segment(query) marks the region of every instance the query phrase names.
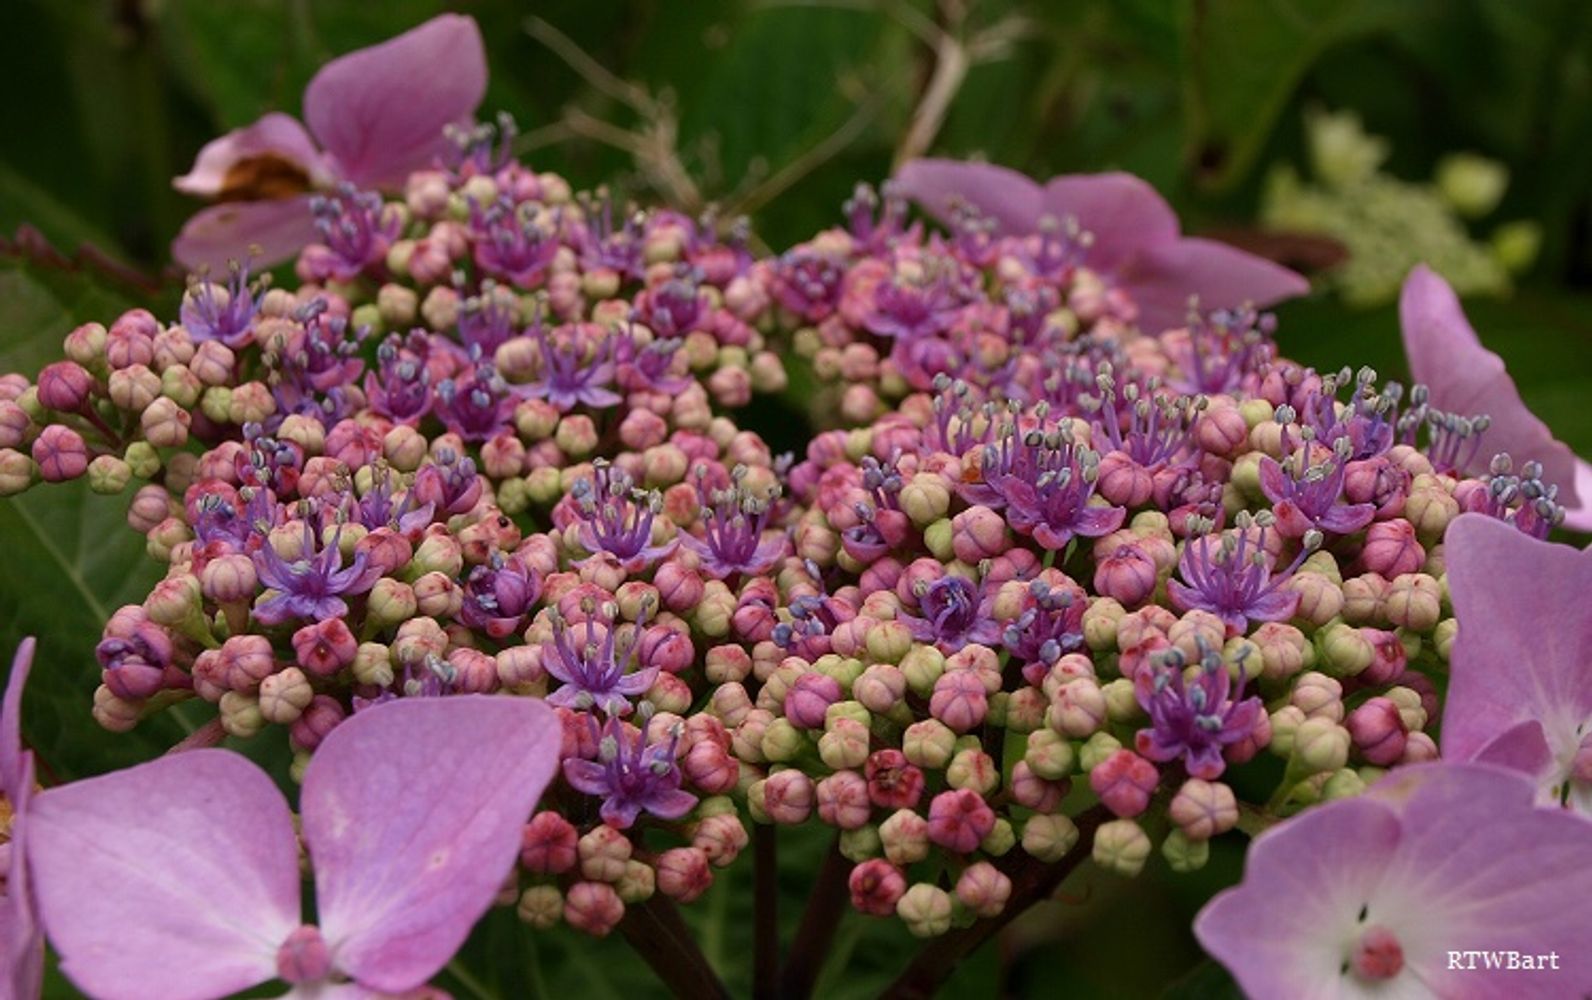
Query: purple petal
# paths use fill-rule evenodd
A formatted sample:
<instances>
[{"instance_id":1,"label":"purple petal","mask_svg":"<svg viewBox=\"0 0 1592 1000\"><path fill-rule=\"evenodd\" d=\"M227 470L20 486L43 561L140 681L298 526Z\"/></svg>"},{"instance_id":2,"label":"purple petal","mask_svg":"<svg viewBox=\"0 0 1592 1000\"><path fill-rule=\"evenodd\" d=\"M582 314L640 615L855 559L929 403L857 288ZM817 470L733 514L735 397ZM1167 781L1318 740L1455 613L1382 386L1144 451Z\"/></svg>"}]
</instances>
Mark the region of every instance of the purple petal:
<instances>
[{"instance_id":1,"label":"purple petal","mask_svg":"<svg viewBox=\"0 0 1592 1000\"><path fill-rule=\"evenodd\" d=\"M631 798L615 795L604 800L599 811L600 816L606 824L617 829L629 829L641 812L642 804ZM606 794L605 792L595 794Z\"/></svg>"},{"instance_id":2,"label":"purple petal","mask_svg":"<svg viewBox=\"0 0 1592 1000\"><path fill-rule=\"evenodd\" d=\"M1539 778L1545 778L1554 763L1552 752L1542 725L1537 719L1521 721L1505 731L1481 748L1475 755L1475 760L1500 766Z\"/></svg>"},{"instance_id":3,"label":"purple petal","mask_svg":"<svg viewBox=\"0 0 1592 1000\"><path fill-rule=\"evenodd\" d=\"M1565 527L1578 532L1592 533L1592 465L1577 457L1575 464L1571 487L1567 491L1563 486L1558 499L1566 508Z\"/></svg>"},{"instance_id":4,"label":"purple petal","mask_svg":"<svg viewBox=\"0 0 1592 1000\"><path fill-rule=\"evenodd\" d=\"M1109 506L1087 506L1078 512L1074 520L1074 532L1087 537L1099 537L1117 530L1123 523L1126 513L1125 508Z\"/></svg>"},{"instance_id":5,"label":"purple petal","mask_svg":"<svg viewBox=\"0 0 1592 1000\"><path fill-rule=\"evenodd\" d=\"M342 175L362 187L396 187L411 171L429 166L446 145L444 126L469 120L485 94L487 71L483 44L476 22L469 17L446 13L386 42L347 54L327 64L310 82L304 94L304 116L310 130L333 157Z\"/></svg>"},{"instance_id":6,"label":"purple petal","mask_svg":"<svg viewBox=\"0 0 1592 1000\"><path fill-rule=\"evenodd\" d=\"M1297 608L1300 596L1297 592L1278 588L1253 601L1244 611L1249 619L1264 622L1285 620L1291 617Z\"/></svg>"},{"instance_id":7,"label":"purple petal","mask_svg":"<svg viewBox=\"0 0 1592 1000\"><path fill-rule=\"evenodd\" d=\"M1575 729L1592 715L1592 615L1587 612L1586 595L1592 591L1592 553L1532 538L1506 523L1481 514L1463 514L1452 523L1445 534L1447 577L1459 630L1451 655L1450 682L1443 715L1442 746L1444 757L1467 760L1519 722L1538 720L1556 757L1567 759L1580 739Z\"/></svg>"},{"instance_id":8,"label":"purple petal","mask_svg":"<svg viewBox=\"0 0 1592 1000\"><path fill-rule=\"evenodd\" d=\"M23 639L14 655L0 712L0 786L9 801L15 803L31 792L31 782L23 782L24 754L21 741L20 720L22 695L33 661L36 645L35 639L31 636Z\"/></svg>"},{"instance_id":9,"label":"purple petal","mask_svg":"<svg viewBox=\"0 0 1592 1000\"><path fill-rule=\"evenodd\" d=\"M993 164L941 159L918 159L906 163L896 174L893 183L900 195L917 203L923 210L943 223L950 224L955 220L954 206L964 202L996 222L1004 233L1020 235L1032 232L1042 211L1042 190L1036 182L1019 172Z\"/></svg>"},{"instance_id":10,"label":"purple petal","mask_svg":"<svg viewBox=\"0 0 1592 1000\"><path fill-rule=\"evenodd\" d=\"M272 111L248 126L233 130L205 145L200 151L190 172L173 179L173 185L177 190L197 196L214 198L228 192L230 176L242 165L257 161L275 161L302 172L307 186L317 186L331 180L313 140L297 120L286 114Z\"/></svg>"},{"instance_id":11,"label":"purple petal","mask_svg":"<svg viewBox=\"0 0 1592 1000\"><path fill-rule=\"evenodd\" d=\"M1265 259L1211 239L1181 238L1173 243L1151 247L1124 263L1116 275L1140 309L1139 327L1153 333L1186 325L1190 296L1197 296L1201 310L1235 307L1249 303L1261 308L1308 293L1309 282L1297 273Z\"/></svg>"},{"instance_id":12,"label":"purple petal","mask_svg":"<svg viewBox=\"0 0 1592 1000\"><path fill-rule=\"evenodd\" d=\"M1551 430L1526 407L1501 358L1484 347L1466 318L1456 294L1444 279L1423 265L1416 266L1405 281L1400 298L1400 315L1404 345L1414 381L1428 386L1433 407L1463 415L1485 414L1492 419L1472 472L1483 470L1495 453L1507 451L1518 465L1531 459L1543 464L1545 482L1559 486L1559 501L1577 510L1584 504L1578 488L1582 481L1574 452L1553 437Z\"/></svg>"},{"instance_id":13,"label":"purple petal","mask_svg":"<svg viewBox=\"0 0 1592 1000\"><path fill-rule=\"evenodd\" d=\"M697 800L695 796L680 789L665 789L649 795L643 805L649 813L662 819L676 819L684 815L694 808Z\"/></svg>"},{"instance_id":14,"label":"purple petal","mask_svg":"<svg viewBox=\"0 0 1592 1000\"><path fill-rule=\"evenodd\" d=\"M1291 495L1291 482L1284 474L1279 463L1270 457L1262 457L1259 462L1259 484L1264 495L1273 503L1279 503Z\"/></svg>"},{"instance_id":15,"label":"purple petal","mask_svg":"<svg viewBox=\"0 0 1592 1000\"><path fill-rule=\"evenodd\" d=\"M1336 505L1332 507L1318 519L1317 525L1321 530L1342 535L1352 534L1368 525L1375 517L1376 507L1369 503L1349 505Z\"/></svg>"},{"instance_id":16,"label":"purple petal","mask_svg":"<svg viewBox=\"0 0 1592 1000\"><path fill-rule=\"evenodd\" d=\"M394 700L359 713L337 727L318 748L306 772L301 795L304 839L314 862L320 921L338 968L367 987L398 993L424 983L453 956L478 918L488 909L514 863L523 825L556 769L561 733L554 713L538 699L466 695L446 698Z\"/></svg>"},{"instance_id":17,"label":"purple petal","mask_svg":"<svg viewBox=\"0 0 1592 1000\"><path fill-rule=\"evenodd\" d=\"M1059 220L1073 217L1093 237L1085 258L1087 266L1102 271L1113 272L1140 251L1172 243L1179 238L1180 229L1176 214L1154 187L1135 175L1119 172L1064 176L1055 177L1044 187L1043 212Z\"/></svg>"},{"instance_id":18,"label":"purple petal","mask_svg":"<svg viewBox=\"0 0 1592 1000\"><path fill-rule=\"evenodd\" d=\"M593 796L604 796L608 794L609 788L606 769L596 762L577 758L565 759L562 765L563 774L570 785L582 793Z\"/></svg>"},{"instance_id":19,"label":"purple petal","mask_svg":"<svg viewBox=\"0 0 1592 1000\"><path fill-rule=\"evenodd\" d=\"M17 776L23 790L19 798L11 798L13 812L8 849L5 895L0 900L0 996L39 997L43 971L44 941L37 919L35 898L30 881L27 860L30 798L34 780L33 757L24 753Z\"/></svg>"},{"instance_id":20,"label":"purple petal","mask_svg":"<svg viewBox=\"0 0 1592 1000\"><path fill-rule=\"evenodd\" d=\"M202 749L165 757L132 768L54 788L35 797L28 818L28 850L42 922L62 961L62 971L85 993L106 998L199 998L229 994L274 978L277 949L300 921L298 847L287 803L266 774L242 756L226 750Z\"/></svg>"},{"instance_id":21,"label":"purple petal","mask_svg":"<svg viewBox=\"0 0 1592 1000\"><path fill-rule=\"evenodd\" d=\"M181 265L194 270L206 268L222 274L232 261L249 260L260 268L286 261L317 237L307 196L271 200L221 203L202 210L190 218L172 244L172 255Z\"/></svg>"}]
</instances>

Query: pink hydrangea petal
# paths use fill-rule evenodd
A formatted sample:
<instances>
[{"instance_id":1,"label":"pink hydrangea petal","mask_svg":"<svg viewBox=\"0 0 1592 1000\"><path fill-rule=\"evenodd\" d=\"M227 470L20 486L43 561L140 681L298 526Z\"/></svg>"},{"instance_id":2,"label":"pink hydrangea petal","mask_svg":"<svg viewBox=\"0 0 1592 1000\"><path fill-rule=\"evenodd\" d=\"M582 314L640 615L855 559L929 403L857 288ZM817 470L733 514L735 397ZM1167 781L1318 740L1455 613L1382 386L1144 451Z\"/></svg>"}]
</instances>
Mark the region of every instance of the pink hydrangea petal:
<instances>
[{"instance_id":1,"label":"pink hydrangea petal","mask_svg":"<svg viewBox=\"0 0 1592 1000\"><path fill-rule=\"evenodd\" d=\"M1572 478L1574 500L1567 504L1564 526L1577 532L1592 533L1592 465L1577 457ZM1559 500L1564 503L1566 499L1562 491Z\"/></svg>"},{"instance_id":2,"label":"pink hydrangea petal","mask_svg":"<svg viewBox=\"0 0 1592 1000\"><path fill-rule=\"evenodd\" d=\"M1562 810L1533 808L1535 792L1530 782L1514 772L1486 765L1437 763L1399 769L1371 789L1370 796L1399 807L1404 837L1369 905L1371 918L1397 931L1404 952L1407 974L1440 996L1558 997L1583 995L1592 984L1592 950L1587 949L1588 928L1592 926L1592 827L1583 819ZM1560 971L1524 976L1519 971L1449 971L1448 951L1473 949L1560 954Z\"/></svg>"},{"instance_id":3,"label":"pink hydrangea petal","mask_svg":"<svg viewBox=\"0 0 1592 1000\"><path fill-rule=\"evenodd\" d=\"M1417 265L1406 279L1400 298L1400 316L1404 346L1414 381L1428 386L1433 407L1467 416L1485 413L1492 420L1472 472L1482 471L1495 453L1507 451L1518 465L1530 459L1543 464L1545 482L1559 486L1559 502L1578 510L1583 506L1578 487L1582 481L1574 452L1554 437L1550 429L1526 407L1501 358L1483 346L1449 283L1424 265Z\"/></svg>"},{"instance_id":4,"label":"pink hydrangea petal","mask_svg":"<svg viewBox=\"0 0 1592 1000\"><path fill-rule=\"evenodd\" d=\"M1042 189L1035 181L1014 170L993 164L945 159L924 158L911 161L900 168L892 182L901 195L917 203L923 210L943 223L949 224L957 217L952 207L963 201L999 224L1004 234L1022 234L1031 233L1042 211Z\"/></svg>"},{"instance_id":5,"label":"pink hydrangea petal","mask_svg":"<svg viewBox=\"0 0 1592 1000\"><path fill-rule=\"evenodd\" d=\"M288 259L314 240L317 234L309 207L309 196L247 202L227 202L208 207L190 218L172 244L172 256L185 267L195 270L207 267L212 273L224 274L230 262L248 260L259 267L267 267Z\"/></svg>"},{"instance_id":6,"label":"pink hydrangea petal","mask_svg":"<svg viewBox=\"0 0 1592 1000\"><path fill-rule=\"evenodd\" d=\"M1228 308L1249 304L1264 308L1309 292L1309 282L1298 274L1278 264L1214 240L1190 237L1145 248L1117 269L1117 277L1139 309L1139 327L1153 333L1185 325L1191 296L1198 296L1200 309Z\"/></svg>"},{"instance_id":7,"label":"pink hydrangea petal","mask_svg":"<svg viewBox=\"0 0 1592 1000\"><path fill-rule=\"evenodd\" d=\"M1459 630L1451 655L1450 678L1442 725L1443 756L1460 761L1472 757L1516 723L1539 721L1556 755L1574 751L1575 728L1592 715L1592 616L1586 611L1586 594L1592 591L1592 553L1532 538L1506 523L1480 514L1464 514L1451 523L1445 535L1447 577Z\"/></svg>"},{"instance_id":8,"label":"pink hydrangea petal","mask_svg":"<svg viewBox=\"0 0 1592 1000\"><path fill-rule=\"evenodd\" d=\"M1586 928L1592 917L1592 843L1585 821L1562 811L1533 808L1531 783L1516 773L1487 765L1435 763L1398 769L1364 796L1316 807L1257 838L1249 851L1243 884L1220 894L1197 918L1194 931L1204 947L1231 970L1248 995L1312 997L1409 996L1578 996L1592 980L1592 956L1585 947ZM1365 928L1379 925L1393 931L1403 952L1404 970L1372 991L1341 967ZM1559 952L1561 971L1529 975L1514 971L1449 971L1448 952L1457 949L1515 949L1525 953Z\"/></svg>"},{"instance_id":9,"label":"pink hydrangea petal","mask_svg":"<svg viewBox=\"0 0 1592 1000\"><path fill-rule=\"evenodd\" d=\"M61 959L61 970L87 994L105 998L178 1000L226 995L274 978L277 948L300 920L298 848L287 803L263 770L231 751L206 749L165 757L130 769L57 787L35 796L28 817L28 853L41 920Z\"/></svg>"},{"instance_id":10,"label":"pink hydrangea petal","mask_svg":"<svg viewBox=\"0 0 1592 1000\"><path fill-rule=\"evenodd\" d=\"M19 645L14 655L0 712L0 787L13 802L31 790L31 782L23 781L22 774L24 763L20 727L21 702L24 688L32 666L36 643L34 637L25 637Z\"/></svg>"},{"instance_id":11,"label":"pink hydrangea petal","mask_svg":"<svg viewBox=\"0 0 1592 1000\"><path fill-rule=\"evenodd\" d=\"M14 812L10 834L6 894L0 901L0 971L0 996L31 998L39 995L42 978L44 954L43 940L34 909L35 905L26 859L28 839L27 802L28 791L23 793L24 799L12 799ZM31 790L34 780L32 755L23 755L17 776L22 788Z\"/></svg>"},{"instance_id":12,"label":"pink hydrangea petal","mask_svg":"<svg viewBox=\"0 0 1592 1000\"><path fill-rule=\"evenodd\" d=\"M1198 914L1193 930L1201 945L1232 973L1247 994L1256 997L1328 997L1339 976L1343 942L1350 937L1361 905L1376 888L1401 836L1398 815L1389 805L1364 799L1350 799L1310 811L1255 838L1247 854L1243 883L1221 893Z\"/></svg>"},{"instance_id":13,"label":"pink hydrangea petal","mask_svg":"<svg viewBox=\"0 0 1592 1000\"><path fill-rule=\"evenodd\" d=\"M369 988L398 993L424 983L453 956L478 918L486 911L513 865L523 825L555 770L562 734L555 714L539 699L470 695L444 698L399 700L365 710L337 727L318 748L306 772L301 798L304 838L314 863L320 921L338 969Z\"/></svg>"},{"instance_id":14,"label":"pink hydrangea petal","mask_svg":"<svg viewBox=\"0 0 1592 1000\"><path fill-rule=\"evenodd\" d=\"M239 163L267 157L282 161L301 170L312 183L329 179L320 153L305 127L290 115L272 111L250 125L235 129L208 143L201 149L189 173L175 178L172 185L179 191L204 197L217 197L225 188L228 175Z\"/></svg>"},{"instance_id":15,"label":"pink hydrangea petal","mask_svg":"<svg viewBox=\"0 0 1592 1000\"><path fill-rule=\"evenodd\" d=\"M485 94L487 71L483 44L477 23L468 16L444 14L383 43L344 55L323 67L310 82L304 94L304 116L310 130L334 159L339 173L360 187L396 187L410 171L427 167L446 146L445 125L469 121Z\"/></svg>"},{"instance_id":16,"label":"pink hydrangea petal","mask_svg":"<svg viewBox=\"0 0 1592 1000\"><path fill-rule=\"evenodd\" d=\"M1119 172L1059 176L1046 183L1043 195L1043 212L1057 219L1074 218L1093 237L1085 258L1087 266L1102 271L1114 271L1141 250L1174 244L1180 233L1179 221L1171 207L1152 185L1135 175Z\"/></svg>"}]
</instances>

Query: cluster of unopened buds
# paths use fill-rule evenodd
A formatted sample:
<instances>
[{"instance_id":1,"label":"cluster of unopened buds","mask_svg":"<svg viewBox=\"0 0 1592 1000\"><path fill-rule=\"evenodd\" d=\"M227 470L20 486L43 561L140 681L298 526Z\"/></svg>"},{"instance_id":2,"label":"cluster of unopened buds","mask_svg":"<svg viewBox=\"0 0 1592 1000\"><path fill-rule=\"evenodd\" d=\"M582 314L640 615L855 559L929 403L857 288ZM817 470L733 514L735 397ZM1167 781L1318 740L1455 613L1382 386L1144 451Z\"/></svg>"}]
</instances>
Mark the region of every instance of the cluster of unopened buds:
<instances>
[{"instance_id":1,"label":"cluster of unopened buds","mask_svg":"<svg viewBox=\"0 0 1592 1000\"><path fill-rule=\"evenodd\" d=\"M1446 585L1445 529L1472 512L1541 540L1567 516L1541 462L1492 453L1488 415L1445 411L1423 385L1406 390L1368 370L1318 373L1278 354L1272 316L1237 301L1218 309L1184 301L1181 326L1159 330L1113 267L1178 244L1134 249L1069 217L1044 217L1031 233L960 203L944 231L909 217L899 191L859 188L840 227L773 258L755 259L742 237L667 211L630 212L508 158L498 129L457 131L451 157L409 176L396 200L345 184L313 200L319 238L296 257L297 289L272 287L246 267L194 277L176 318L136 311L76 329L38 377L0 377L0 495L83 477L96 492L132 494L127 518L165 574L142 603L118 609L104 627L94 718L120 732L182 700L215 704L215 719L191 743L285 728L302 778L318 748L353 716L394 700L501 694L545 700L562 725L559 772L523 830L518 872L503 893L527 923L607 934L654 894L690 903L760 835L805 822L833 827L851 905L928 937L1002 918L1042 897L1082 857L1131 877L1158 851L1174 871L1199 869L1220 833L1261 830L1318 803L1358 796L1388 770L1429 762L1457 625ZM817 434L801 459L779 458L732 414L754 394L784 388L783 347L812 367L842 427Z\"/></svg>"}]
</instances>

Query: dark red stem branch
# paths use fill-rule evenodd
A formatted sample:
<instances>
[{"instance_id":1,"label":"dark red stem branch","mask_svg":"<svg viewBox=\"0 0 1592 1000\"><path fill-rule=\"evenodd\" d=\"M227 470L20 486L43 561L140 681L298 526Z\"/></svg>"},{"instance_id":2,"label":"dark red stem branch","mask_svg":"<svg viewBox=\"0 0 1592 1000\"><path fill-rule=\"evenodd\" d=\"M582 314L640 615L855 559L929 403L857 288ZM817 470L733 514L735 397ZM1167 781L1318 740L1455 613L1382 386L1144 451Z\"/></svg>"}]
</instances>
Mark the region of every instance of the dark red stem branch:
<instances>
[{"instance_id":1,"label":"dark red stem branch","mask_svg":"<svg viewBox=\"0 0 1592 1000\"><path fill-rule=\"evenodd\" d=\"M847 880L851 864L840 852L838 837L831 845L820 868L791 949L779 978L781 1000L806 1000L811 996L844 911L848 896Z\"/></svg>"},{"instance_id":2,"label":"dark red stem branch","mask_svg":"<svg viewBox=\"0 0 1592 1000\"><path fill-rule=\"evenodd\" d=\"M753 995L756 1000L774 1000L778 997L777 980L779 960L778 887L776 827L766 823L754 823L752 833L754 856L754 912Z\"/></svg>"},{"instance_id":3,"label":"dark red stem branch","mask_svg":"<svg viewBox=\"0 0 1592 1000\"><path fill-rule=\"evenodd\" d=\"M655 895L646 901L629 905L619 928L626 940L644 960L674 996L691 1000L728 1000L729 993L696 944L674 906L666 897Z\"/></svg>"}]
</instances>

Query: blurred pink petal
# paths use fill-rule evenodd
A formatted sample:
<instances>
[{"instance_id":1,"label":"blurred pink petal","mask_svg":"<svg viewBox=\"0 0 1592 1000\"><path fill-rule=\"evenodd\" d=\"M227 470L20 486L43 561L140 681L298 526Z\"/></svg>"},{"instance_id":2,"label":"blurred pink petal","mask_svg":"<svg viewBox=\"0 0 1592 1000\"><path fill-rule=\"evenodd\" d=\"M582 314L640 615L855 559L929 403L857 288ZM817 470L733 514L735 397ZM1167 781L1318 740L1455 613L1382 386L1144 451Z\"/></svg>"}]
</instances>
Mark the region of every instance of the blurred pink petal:
<instances>
[{"instance_id":1,"label":"blurred pink petal","mask_svg":"<svg viewBox=\"0 0 1592 1000\"><path fill-rule=\"evenodd\" d=\"M22 748L20 725L21 701L27 678L31 670L37 641L31 636L23 639L14 655L0 711L0 787L13 802L31 789L31 783L25 783L20 779L25 755Z\"/></svg>"},{"instance_id":2,"label":"blurred pink petal","mask_svg":"<svg viewBox=\"0 0 1592 1000\"><path fill-rule=\"evenodd\" d=\"M1185 324L1190 296L1198 296L1203 310L1252 304L1263 308L1309 292L1305 278L1268 260L1212 240L1182 237L1175 212L1151 185L1135 176L1121 172L1054 177L1042 188L1021 173L996 165L926 158L905 163L894 179L897 189L944 223L955 218L951 208L961 200L998 222L1002 235L1033 234L1040 220L1074 218L1092 237L1082 256L1084 265L1109 277L1126 290L1139 308L1139 325L1151 334Z\"/></svg>"},{"instance_id":3,"label":"blurred pink petal","mask_svg":"<svg viewBox=\"0 0 1592 1000\"><path fill-rule=\"evenodd\" d=\"M264 772L240 755L224 750L196 750L48 790L35 797L29 817L29 853L43 925L60 956L62 971L87 994L105 998L180 1000L229 994L275 978L277 949L300 921L298 848L287 803Z\"/></svg>"},{"instance_id":4,"label":"blurred pink petal","mask_svg":"<svg viewBox=\"0 0 1592 1000\"><path fill-rule=\"evenodd\" d=\"M1484 472L1490 459L1499 452L1508 452L1517 465L1529 460L1542 463L1544 481L1559 486L1558 502L1565 506L1574 522L1592 527L1592 512L1587 511L1579 488L1583 478L1573 451L1553 437L1551 430L1527 408L1500 358L1481 344L1450 284L1423 264L1413 268L1403 287L1400 300L1402 334L1413 380L1429 387L1431 406L1465 416L1485 414L1492 420L1471 473Z\"/></svg>"},{"instance_id":5,"label":"blurred pink petal","mask_svg":"<svg viewBox=\"0 0 1592 1000\"><path fill-rule=\"evenodd\" d=\"M917 159L907 163L897 173L893 182L900 195L916 202L929 214L949 226L956 218L955 206L964 203L997 222L1005 233L1030 233L1043 210L1043 192L1038 184L1019 172L994 164L946 159Z\"/></svg>"},{"instance_id":6,"label":"blurred pink petal","mask_svg":"<svg viewBox=\"0 0 1592 1000\"><path fill-rule=\"evenodd\" d=\"M256 267L268 267L293 257L301 248L316 239L316 231L307 196L248 202L226 202L203 209L190 218L172 244L172 253L178 262L191 269L209 268L212 272L224 274L231 262L248 259Z\"/></svg>"},{"instance_id":7,"label":"blurred pink petal","mask_svg":"<svg viewBox=\"0 0 1592 1000\"><path fill-rule=\"evenodd\" d=\"M487 72L483 42L473 18L446 13L386 42L344 55L325 65L310 82L304 94L304 117L311 131L334 160L340 176L362 187L397 186L410 171L428 166L447 143L442 131L446 124L468 122L485 94Z\"/></svg>"},{"instance_id":8,"label":"blurred pink petal","mask_svg":"<svg viewBox=\"0 0 1592 1000\"><path fill-rule=\"evenodd\" d=\"M1158 331L1186 325L1190 296L1198 296L1200 310L1236 307L1247 303L1262 308L1308 293L1310 284L1298 274L1268 260L1214 240L1188 237L1150 247L1126 260L1117 276L1139 308L1141 329Z\"/></svg>"},{"instance_id":9,"label":"blurred pink petal","mask_svg":"<svg viewBox=\"0 0 1592 1000\"><path fill-rule=\"evenodd\" d=\"M452 957L500 889L518 854L522 827L553 774L562 737L556 715L538 699L470 695L445 698L397 700L360 712L333 730L311 759L300 796L304 838L314 862L320 920L337 968L367 987L396 993L422 985Z\"/></svg>"},{"instance_id":10,"label":"blurred pink petal","mask_svg":"<svg viewBox=\"0 0 1592 1000\"><path fill-rule=\"evenodd\" d=\"M1539 725L1551 759L1547 772L1537 771L1539 782L1552 789L1571 781L1572 762L1586 732L1592 727L1592 611L1585 602L1592 589L1592 552L1534 539L1506 523L1481 514L1464 514L1447 527L1444 546L1448 582L1459 630L1451 655L1450 678L1442 722L1443 756L1460 761L1480 756L1520 764L1528 762L1518 725L1532 723ZM1592 788L1581 787L1577 804L1592 799ZM1494 746L1507 735L1508 744Z\"/></svg>"},{"instance_id":11,"label":"blurred pink petal","mask_svg":"<svg viewBox=\"0 0 1592 1000\"><path fill-rule=\"evenodd\" d=\"M327 178L321 155L304 126L288 115L272 111L252 124L232 131L206 144L200 151L190 172L174 179L173 186L178 190L203 197L219 197L244 180L256 180L254 176L239 178L237 171L250 164L264 161L282 169L301 172L307 185Z\"/></svg>"},{"instance_id":12,"label":"blurred pink petal","mask_svg":"<svg viewBox=\"0 0 1592 1000\"><path fill-rule=\"evenodd\" d=\"M1249 850L1243 883L1220 894L1201 911L1193 929L1204 948L1232 972L1248 996L1315 998L1391 996L1558 997L1583 995L1592 984L1592 952L1586 948L1586 929L1592 919L1592 830L1583 819L1558 811L1533 808L1531 784L1514 772L1481 764L1432 763L1398 769L1361 797L1317 806L1256 838ZM1453 950L1512 950L1531 955L1558 951L1559 969L1528 973L1501 969L1452 970L1447 957ZM1392 942L1397 961L1357 968L1356 947L1377 937Z\"/></svg>"},{"instance_id":13,"label":"blurred pink petal","mask_svg":"<svg viewBox=\"0 0 1592 1000\"><path fill-rule=\"evenodd\" d=\"M1044 189L1042 210L1057 219L1075 218L1093 237L1087 256L1089 267L1110 272L1125 263L1138 251L1175 242L1181 233L1176 214L1151 184L1134 175L1120 172L1096 174L1058 176L1047 183Z\"/></svg>"},{"instance_id":14,"label":"blurred pink petal","mask_svg":"<svg viewBox=\"0 0 1592 1000\"><path fill-rule=\"evenodd\" d=\"M39 995L43 964L43 940L39 929L26 861L28 819L35 780L32 754L22 749L20 730L21 698L34 657L35 639L26 636L20 644L14 656L0 713L0 787L10 804L12 815L6 865L5 895L0 900L0 988L0 996L28 998Z\"/></svg>"}]
</instances>

